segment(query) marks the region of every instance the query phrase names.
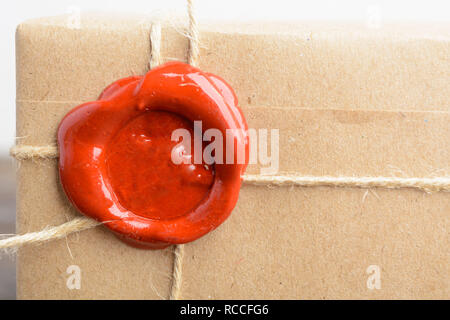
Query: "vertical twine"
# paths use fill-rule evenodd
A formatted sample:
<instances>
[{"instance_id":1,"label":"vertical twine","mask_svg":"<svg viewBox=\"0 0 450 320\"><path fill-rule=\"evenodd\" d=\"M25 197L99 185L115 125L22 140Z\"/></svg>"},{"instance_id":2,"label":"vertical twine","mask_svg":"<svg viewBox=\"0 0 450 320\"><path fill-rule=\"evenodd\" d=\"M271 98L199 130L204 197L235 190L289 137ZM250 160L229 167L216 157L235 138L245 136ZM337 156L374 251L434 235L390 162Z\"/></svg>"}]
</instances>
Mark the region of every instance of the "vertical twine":
<instances>
[{"instance_id":1,"label":"vertical twine","mask_svg":"<svg viewBox=\"0 0 450 320\"><path fill-rule=\"evenodd\" d=\"M182 264L184 252L184 248L183 245L176 245L174 249L174 257L172 277L172 282L169 299L172 300L178 300L181 292L182 278ZM161 25L158 21L152 24L150 32L150 55L149 66L151 70L161 63Z\"/></svg>"},{"instance_id":2,"label":"vertical twine","mask_svg":"<svg viewBox=\"0 0 450 320\"><path fill-rule=\"evenodd\" d=\"M172 285L169 299L172 300L180 300L182 281L182 267L184 252L184 244L174 245L174 259L173 266L172 281Z\"/></svg>"},{"instance_id":3,"label":"vertical twine","mask_svg":"<svg viewBox=\"0 0 450 320\"><path fill-rule=\"evenodd\" d=\"M198 62L199 50L199 34L197 22L195 15L195 10L193 0L187 0L187 6L189 22L188 31L189 44L188 57L188 62L190 65L197 66ZM184 253L184 245L180 244L175 246L174 251L174 260L173 269L172 286L170 296L170 300L180 300L182 281L182 265Z\"/></svg>"},{"instance_id":4,"label":"vertical twine","mask_svg":"<svg viewBox=\"0 0 450 320\"><path fill-rule=\"evenodd\" d=\"M198 66L199 46L199 34L197 22L195 15L195 8L193 0L187 0L187 6L189 21L189 40L188 63L194 66Z\"/></svg>"},{"instance_id":5,"label":"vertical twine","mask_svg":"<svg viewBox=\"0 0 450 320\"><path fill-rule=\"evenodd\" d=\"M174 248L174 257L172 277L172 282L169 299L172 300L178 300L181 292L182 278L182 264L184 252L184 248L183 245L176 245ZM150 70L157 66L161 63L161 55L160 51L161 47L161 26L159 22L152 23L150 34L150 41L151 47L149 64Z\"/></svg>"},{"instance_id":6,"label":"vertical twine","mask_svg":"<svg viewBox=\"0 0 450 320\"><path fill-rule=\"evenodd\" d=\"M156 22L152 24L152 25L150 33L150 42L151 46L150 55L149 65L150 69L151 69L159 65L161 62L160 48L161 42L161 26L159 22Z\"/></svg>"}]
</instances>

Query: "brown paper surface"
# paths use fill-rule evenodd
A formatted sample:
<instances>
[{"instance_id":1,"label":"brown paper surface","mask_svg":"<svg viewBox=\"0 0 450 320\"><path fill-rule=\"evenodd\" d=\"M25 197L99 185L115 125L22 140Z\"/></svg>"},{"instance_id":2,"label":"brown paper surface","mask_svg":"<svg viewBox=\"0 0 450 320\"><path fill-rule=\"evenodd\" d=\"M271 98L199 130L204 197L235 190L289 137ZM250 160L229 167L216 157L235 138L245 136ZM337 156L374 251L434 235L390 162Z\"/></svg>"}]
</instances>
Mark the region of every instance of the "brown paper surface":
<instances>
[{"instance_id":1,"label":"brown paper surface","mask_svg":"<svg viewBox=\"0 0 450 320\"><path fill-rule=\"evenodd\" d=\"M295 172L302 175L427 177L447 174L450 166L450 59L449 26L387 26L373 31L357 24L292 23L240 23L212 24L200 22L200 68L219 75L234 87L250 128L280 129L280 174ZM450 198L448 193L429 194L412 190L371 190L344 188L265 187L244 185L237 206L230 218L216 230L197 241L186 245L183 269L182 298L221 299L285 298L290 299L341 299L450 298L449 235ZM151 21L144 17L90 15L82 18L81 29L67 28L67 17L47 18L24 22L17 29L17 133L19 144L54 145L57 125L67 111L82 102L94 100L105 86L119 78L146 72L150 53L149 33ZM20 249L18 257L17 288L18 298L61 299L154 299L167 298L170 286L173 258L172 250L148 251L131 248L118 240L106 229L100 227L59 240ZM18 168L17 231L21 233L39 230L48 225L58 225L80 214L70 205L59 185L56 160L22 161ZM184 28L163 22L161 53L164 61L186 58L188 41L180 32ZM68 290L66 284L70 264L81 268L81 289ZM367 268L373 264L380 268L381 289L369 289ZM247 173L259 174L259 166L251 165Z\"/></svg>"}]
</instances>

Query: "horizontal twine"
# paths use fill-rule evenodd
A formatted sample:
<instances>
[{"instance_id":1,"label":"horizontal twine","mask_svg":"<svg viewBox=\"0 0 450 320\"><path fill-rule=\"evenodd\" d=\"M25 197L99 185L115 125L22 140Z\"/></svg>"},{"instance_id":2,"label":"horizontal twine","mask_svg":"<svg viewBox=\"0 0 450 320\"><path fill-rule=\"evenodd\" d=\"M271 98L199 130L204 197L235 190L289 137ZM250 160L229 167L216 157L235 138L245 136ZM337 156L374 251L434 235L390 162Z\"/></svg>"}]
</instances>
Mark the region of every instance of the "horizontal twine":
<instances>
[{"instance_id":1,"label":"horizontal twine","mask_svg":"<svg viewBox=\"0 0 450 320\"><path fill-rule=\"evenodd\" d=\"M450 192L450 178L445 177L425 178L420 178L382 177L365 177L343 176L336 177L332 176L310 176L288 175L276 175L272 176L258 175L244 175L243 179L246 184L261 185L291 186L312 187L330 187L353 188L375 188L396 189L409 188L424 191L429 193L434 192Z\"/></svg>"},{"instance_id":2,"label":"horizontal twine","mask_svg":"<svg viewBox=\"0 0 450 320\"><path fill-rule=\"evenodd\" d=\"M10 148L10 155L18 160L39 159L39 158L46 159L54 159L59 157L58 147L51 145L43 146L21 145L17 145Z\"/></svg>"},{"instance_id":3,"label":"horizontal twine","mask_svg":"<svg viewBox=\"0 0 450 320\"><path fill-rule=\"evenodd\" d=\"M102 223L97 221L90 218L84 217L79 217L58 226L44 228L43 230L36 232L32 232L20 235L13 236L5 239L0 240L0 249L14 248L18 248L24 245L29 244L35 244L43 242L50 240L63 238L72 233L81 231L92 228L97 226Z\"/></svg>"},{"instance_id":4,"label":"horizontal twine","mask_svg":"<svg viewBox=\"0 0 450 320\"><path fill-rule=\"evenodd\" d=\"M380 177L376 178L370 177L308 177L286 176L270 176L244 175L243 178L246 183L258 185L265 185L269 184L278 185L320 186L373 188L371 187L396 188L414 188L426 191L450 191L450 179L442 178L419 179L415 178L390 178ZM15 248L30 244L36 244L55 239L63 238L74 232L78 232L95 227L102 223L87 217L79 217L58 226L48 227L41 231L28 233L14 236L0 240L0 249ZM177 247L175 250L175 257L182 258L183 253L182 249ZM181 268L177 258L173 272L178 273Z\"/></svg>"},{"instance_id":5,"label":"horizontal twine","mask_svg":"<svg viewBox=\"0 0 450 320\"><path fill-rule=\"evenodd\" d=\"M246 184L255 185L291 186L312 187L330 187L353 188L375 188L396 189L407 188L419 190L427 192L450 192L450 177L439 177L427 178L411 177L407 178L397 177L386 177L382 176L374 177L362 176L364 177L348 176L303 176L296 174L286 174L284 175L242 175L243 180ZM47 159L55 159L59 156L57 146L45 146L17 145L10 149L10 155L19 160L36 159L40 158Z\"/></svg>"}]
</instances>

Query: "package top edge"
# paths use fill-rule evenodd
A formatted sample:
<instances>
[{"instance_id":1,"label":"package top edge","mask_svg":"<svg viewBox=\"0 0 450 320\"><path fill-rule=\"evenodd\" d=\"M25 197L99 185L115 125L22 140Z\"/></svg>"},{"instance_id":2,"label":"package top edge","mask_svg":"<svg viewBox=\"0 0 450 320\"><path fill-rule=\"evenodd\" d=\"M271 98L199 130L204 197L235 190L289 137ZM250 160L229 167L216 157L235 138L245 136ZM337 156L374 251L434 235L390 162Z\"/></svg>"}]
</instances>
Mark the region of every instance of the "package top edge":
<instances>
[{"instance_id":1,"label":"package top edge","mask_svg":"<svg viewBox=\"0 0 450 320\"><path fill-rule=\"evenodd\" d=\"M395 36L408 39L415 38L437 39L441 41L450 41L450 23L443 22L437 23L403 21L388 21L376 26L370 26L364 21L327 21L313 20L291 21L260 21L254 20L250 21L230 20L199 20L199 28L201 32L215 32L229 34L273 34L288 35L311 34L318 36L324 35L329 36L334 34L339 35L347 34L351 36L366 37L391 37ZM119 29L124 31L139 28L149 28L153 21L160 21L164 27L183 28L187 25L187 17L179 15L169 15L118 13L84 12L79 15L79 29L94 29L103 28L115 30ZM69 28L77 17L72 14L64 14L64 15L36 18L24 21L19 26L37 27L48 26Z\"/></svg>"}]
</instances>

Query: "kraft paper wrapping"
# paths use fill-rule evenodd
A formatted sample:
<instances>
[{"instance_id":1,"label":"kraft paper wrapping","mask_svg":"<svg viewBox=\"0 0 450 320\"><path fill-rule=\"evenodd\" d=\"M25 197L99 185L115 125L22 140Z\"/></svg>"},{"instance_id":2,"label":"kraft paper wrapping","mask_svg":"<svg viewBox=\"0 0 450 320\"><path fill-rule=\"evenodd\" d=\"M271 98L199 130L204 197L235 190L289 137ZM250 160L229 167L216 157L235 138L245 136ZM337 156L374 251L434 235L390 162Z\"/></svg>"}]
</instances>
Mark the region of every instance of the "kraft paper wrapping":
<instances>
[{"instance_id":1,"label":"kraft paper wrapping","mask_svg":"<svg viewBox=\"0 0 450 320\"><path fill-rule=\"evenodd\" d=\"M429 26L388 25L374 31L358 24L284 23L212 23L200 22L201 45L199 67L223 77L234 87L250 128L280 129L280 174L295 172L302 175L427 177L445 175L450 167L450 30L449 25ZM450 298L449 235L450 197L448 193L429 194L413 190L277 187L243 185L237 206L229 219L215 231L185 246L182 298L198 299L343 299ZM68 28L67 16L26 21L17 28L17 134L19 144L45 145L54 144L57 125L66 112L80 103L95 100L103 88L117 79L134 74L143 74L148 70L150 18L136 16L113 16L91 15L82 17L80 29ZM167 299L171 280L173 254L171 250L149 251L130 248L104 228L100 227L59 240L20 249L18 256L17 291L20 299ZM18 167L17 231L21 233L39 230L49 225L58 225L80 214L71 206L60 187L55 160L22 161ZM188 41L182 33L183 27L167 22L163 24L161 52L164 61L175 59L186 61ZM69 290L66 284L70 264L81 268L81 289ZM370 265L379 266L381 288L367 288ZM259 165L250 165L247 173L259 174Z\"/></svg>"}]
</instances>

